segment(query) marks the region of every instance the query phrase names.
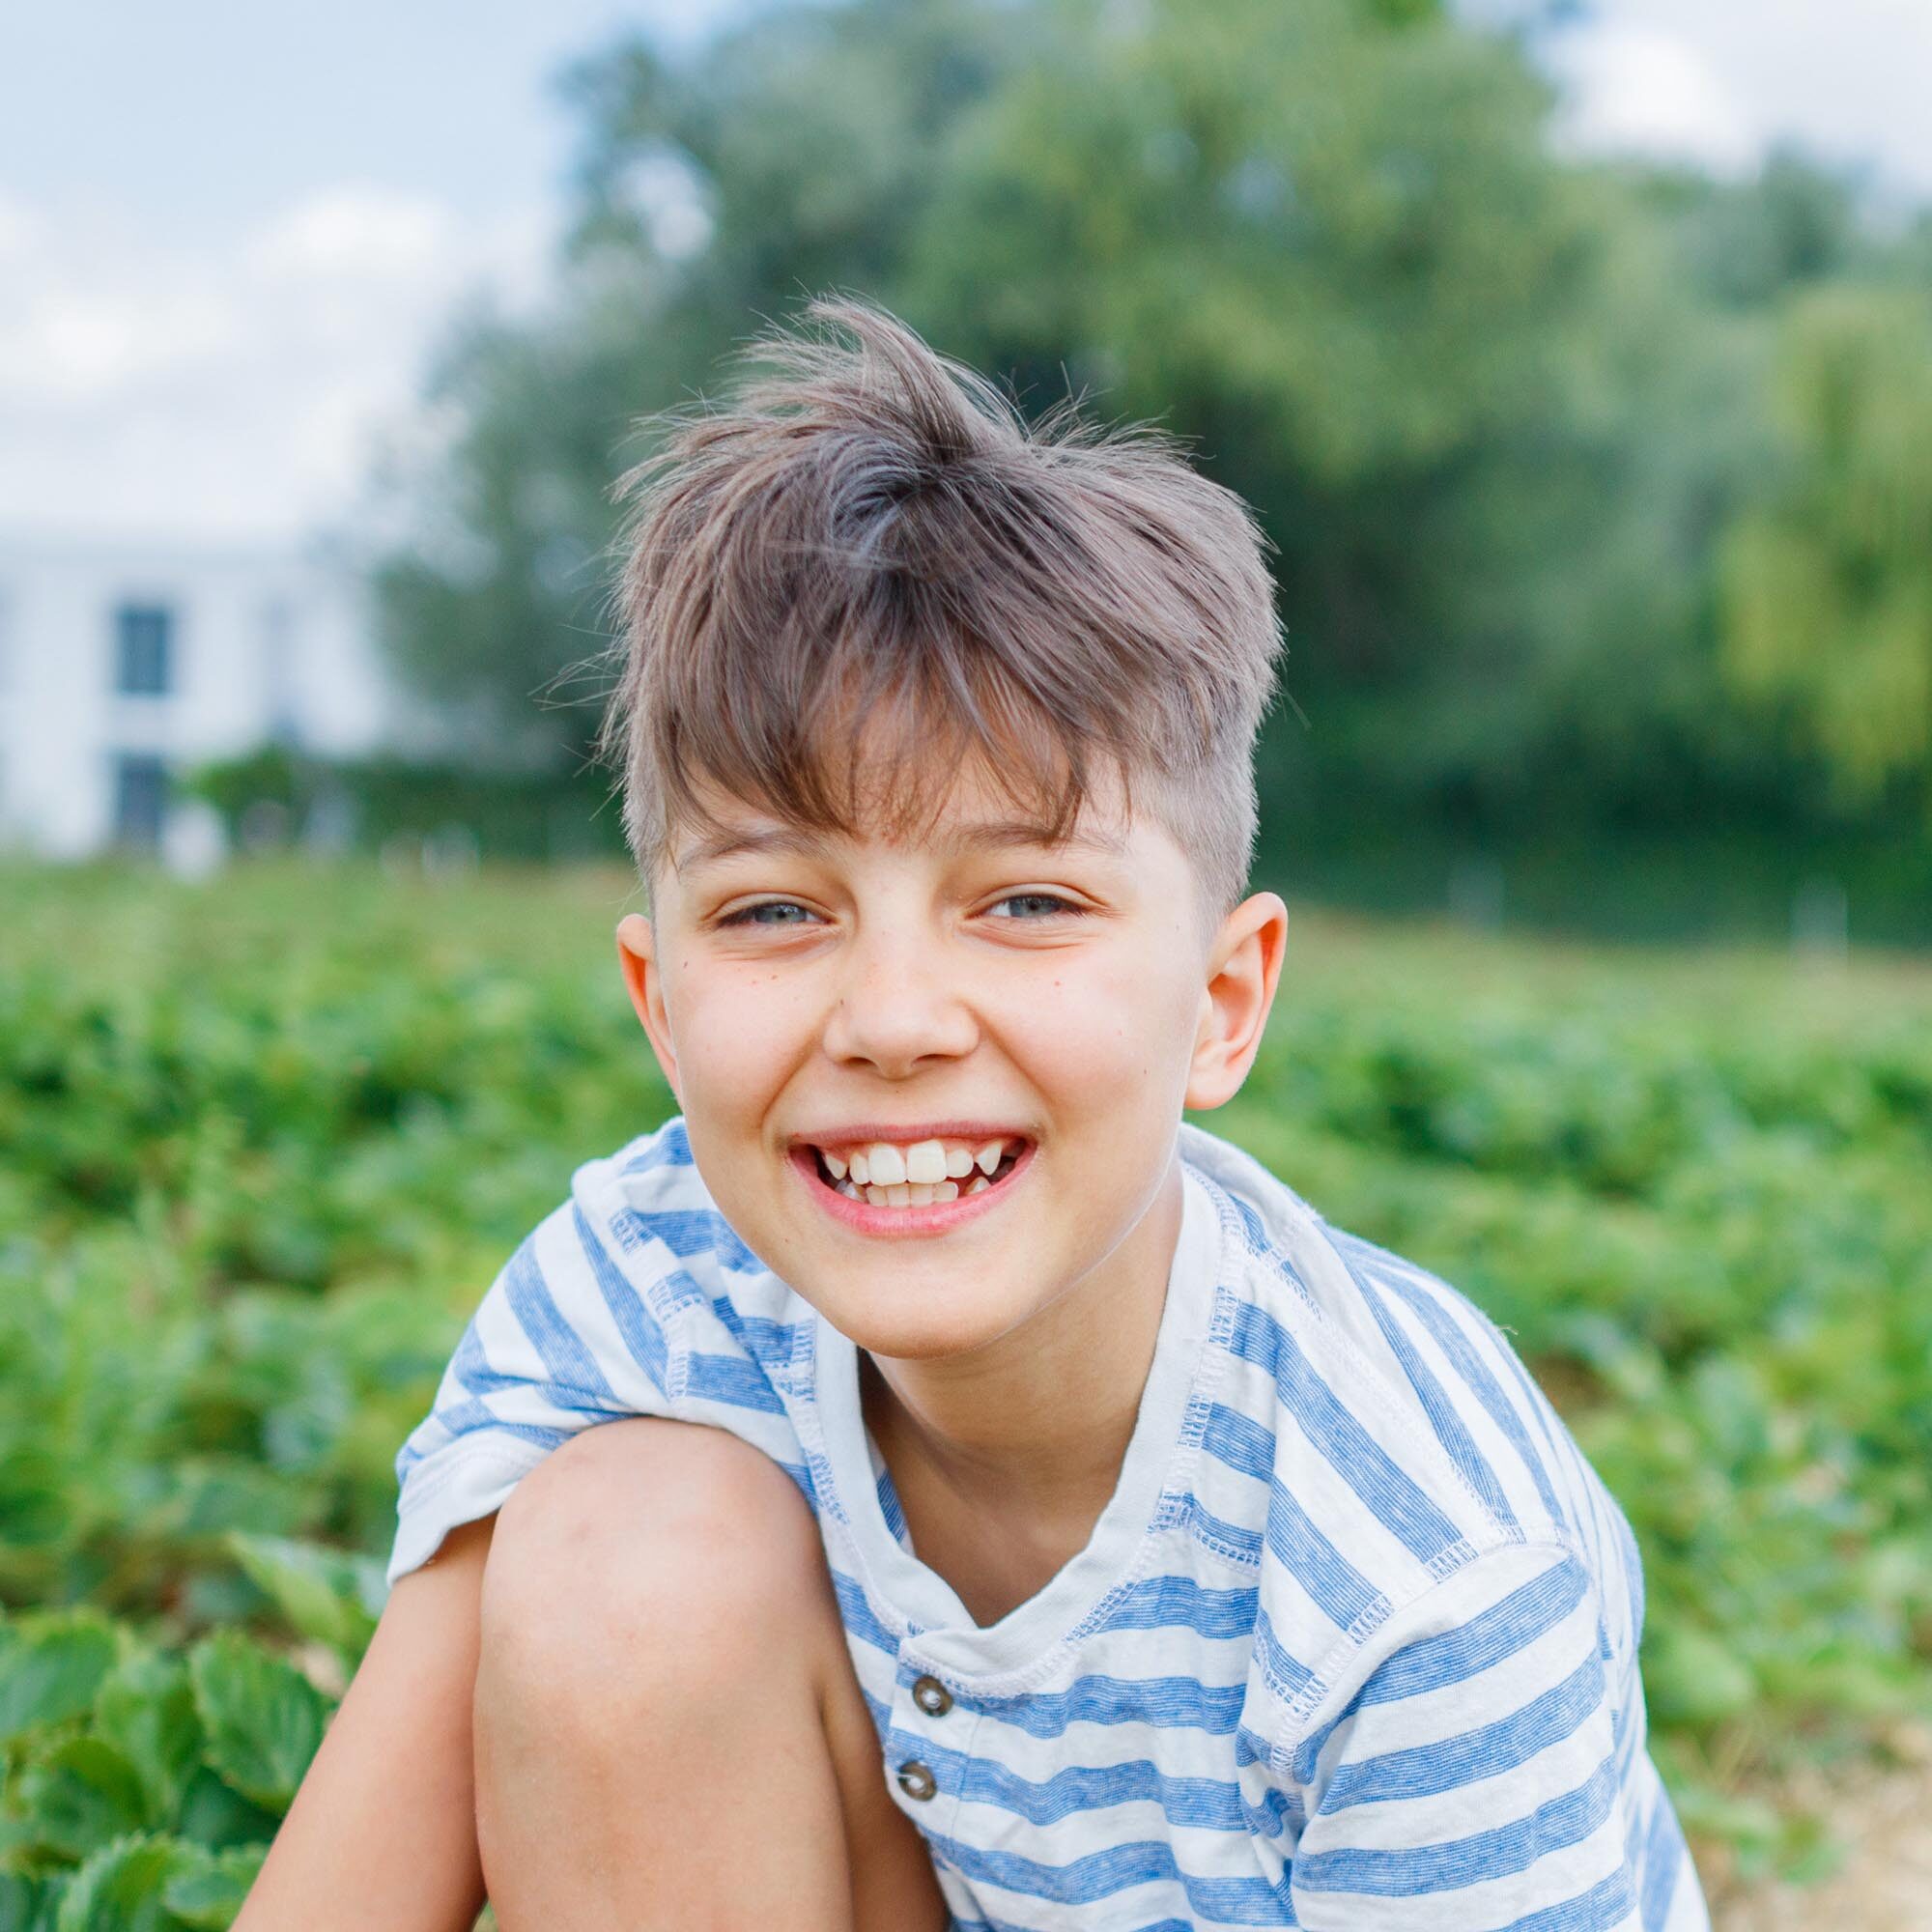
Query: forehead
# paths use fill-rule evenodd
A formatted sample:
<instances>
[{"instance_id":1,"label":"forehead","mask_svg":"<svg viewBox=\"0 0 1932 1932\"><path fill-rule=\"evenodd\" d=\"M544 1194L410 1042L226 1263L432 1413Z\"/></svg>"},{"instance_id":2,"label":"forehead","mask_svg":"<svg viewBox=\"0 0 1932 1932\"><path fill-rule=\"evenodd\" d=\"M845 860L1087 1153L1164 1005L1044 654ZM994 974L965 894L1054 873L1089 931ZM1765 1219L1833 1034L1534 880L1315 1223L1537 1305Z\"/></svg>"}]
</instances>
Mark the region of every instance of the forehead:
<instances>
[{"instance_id":1,"label":"forehead","mask_svg":"<svg viewBox=\"0 0 1932 1932\"><path fill-rule=\"evenodd\" d=\"M972 760L942 788L935 787L916 814L891 810L889 800L871 799L860 787L850 824L806 823L775 814L768 807L703 786L696 794L697 810L685 822L669 828L667 855L670 870L681 877L745 853L821 853L832 847L874 843L948 857L984 850L1048 847L1112 857L1125 856L1135 840L1136 826L1119 780L1091 780L1069 822L1062 826Z\"/></svg>"}]
</instances>

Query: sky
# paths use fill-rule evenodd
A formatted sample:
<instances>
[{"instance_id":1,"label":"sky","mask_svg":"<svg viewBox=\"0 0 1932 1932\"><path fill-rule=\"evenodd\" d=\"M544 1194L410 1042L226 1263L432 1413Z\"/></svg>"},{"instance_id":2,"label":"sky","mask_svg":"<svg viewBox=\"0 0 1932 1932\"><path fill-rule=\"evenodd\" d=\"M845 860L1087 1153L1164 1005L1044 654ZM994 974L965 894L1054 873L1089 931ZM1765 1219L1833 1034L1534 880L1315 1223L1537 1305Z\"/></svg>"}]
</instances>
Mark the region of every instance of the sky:
<instances>
[{"instance_id":1,"label":"sky","mask_svg":"<svg viewBox=\"0 0 1932 1932\"><path fill-rule=\"evenodd\" d=\"M327 9L234 0L8 0L0 13L0 529L231 538L308 534L351 515L384 441L408 439L424 372L455 308L485 288L509 307L536 305L568 201L576 128L553 82L569 61L639 27L683 43L757 0L336 0ZM1575 151L1664 154L1741 174L1780 137L1866 168L1895 194L1932 197L1932 0L1600 0L1545 43L1545 59L1566 92L1556 136ZM1469 13L1505 14L1520 0L1462 0Z\"/></svg>"}]
</instances>

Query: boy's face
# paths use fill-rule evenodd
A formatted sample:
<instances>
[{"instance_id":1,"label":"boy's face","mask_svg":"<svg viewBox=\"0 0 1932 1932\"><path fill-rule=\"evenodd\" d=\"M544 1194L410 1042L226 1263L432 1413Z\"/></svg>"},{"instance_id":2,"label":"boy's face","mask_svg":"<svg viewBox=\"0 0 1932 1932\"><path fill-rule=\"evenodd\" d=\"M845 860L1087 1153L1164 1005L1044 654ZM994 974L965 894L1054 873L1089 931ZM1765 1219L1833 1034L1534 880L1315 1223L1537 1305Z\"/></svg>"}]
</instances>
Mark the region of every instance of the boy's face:
<instances>
[{"instance_id":1,"label":"boy's face","mask_svg":"<svg viewBox=\"0 0 1932 1932\"><path fill-rule=\"evenodd\" d=\"M1218 1106L1237 1089L1258 1046L1281 963L1286 912L1273 894L1257 895L1208 929L1189 861L1164 828L1144 818L1123 823L1105 796L1089 804L1070 841L1045 845L992 787L963 775L929 831L907 843L800 833L749 807L719 810L722 830L679 835L656 886L654 922L629 916L617 934L634 1000L683 1110L699 1173L732 1227L774 1270L859 1346L891 1358L960 1355L999 1341L1074 1289L1099 1289L1147 1243L1135 1241L1169 1180L1181 1108Z\"/></svg>"}]
</instances>

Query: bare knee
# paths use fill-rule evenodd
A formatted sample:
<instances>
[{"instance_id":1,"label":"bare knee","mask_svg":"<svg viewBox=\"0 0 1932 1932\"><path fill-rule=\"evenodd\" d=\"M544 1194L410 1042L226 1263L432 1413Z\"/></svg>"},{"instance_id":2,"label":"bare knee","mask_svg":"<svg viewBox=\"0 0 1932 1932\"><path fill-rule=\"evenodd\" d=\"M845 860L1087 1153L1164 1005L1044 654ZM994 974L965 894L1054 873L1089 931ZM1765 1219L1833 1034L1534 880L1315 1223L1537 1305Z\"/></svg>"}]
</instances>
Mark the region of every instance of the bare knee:
<instances>
[{"instance_id":1,"label":"bare knee","mask_svg":"<svg viewBox=\"0 0 1932 1932\"><path fill-rule=\"evenodd\" d=\"M483 1582L479 1697L529 1704L550 1714L635 1722L640 1705L700 1700L714 1692L742 1692L747 1664L801 1656L814 1605L826 1623L830 1602L816 1525L789 1477L759 1451L723 1431L653 1418L595 1426L560 1448L521 1482L499 1514Z\"/></svg>"}]
</instances>

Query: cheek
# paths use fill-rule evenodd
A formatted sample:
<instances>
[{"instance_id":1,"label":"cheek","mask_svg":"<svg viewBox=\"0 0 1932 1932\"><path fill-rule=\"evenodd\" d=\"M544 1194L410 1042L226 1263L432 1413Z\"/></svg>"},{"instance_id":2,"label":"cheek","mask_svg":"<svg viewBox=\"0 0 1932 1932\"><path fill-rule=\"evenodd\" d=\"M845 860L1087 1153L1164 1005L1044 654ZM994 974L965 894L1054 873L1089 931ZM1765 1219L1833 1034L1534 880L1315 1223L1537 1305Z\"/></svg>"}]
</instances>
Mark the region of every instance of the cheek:
<instances>
[{"instance_id":1,"label":"cheek","mask_svg":"<svg viewBox=\"0 0 1932 1932\"><path fill-rule=\"evenodd\" d=\"M682 1104L688 1116L703 1115L721 1122L755 1122L793 1065L810 1020L802 1007L769 972L721 973L702 968L682 970L668 980L667 1011L679 1069Z\"/></svg>"},{"instance_id":2,"label":"cheek","mask_svg":"<svg viewBox=\"0 0 1932 1932\"><path fill-rule=\"evenodd\" d=\"M1169 1110L1172 1094L1184 1085L1187 1058L1192 1044L1198 990L1138 949L1085 959L1064 971L1047 971L1027 1000L1011 1014L1007 1037L1039 1086L1073 1102L1110 1110L1130 1101L1135 1109Z\"/></svg>"}]
</instances>

